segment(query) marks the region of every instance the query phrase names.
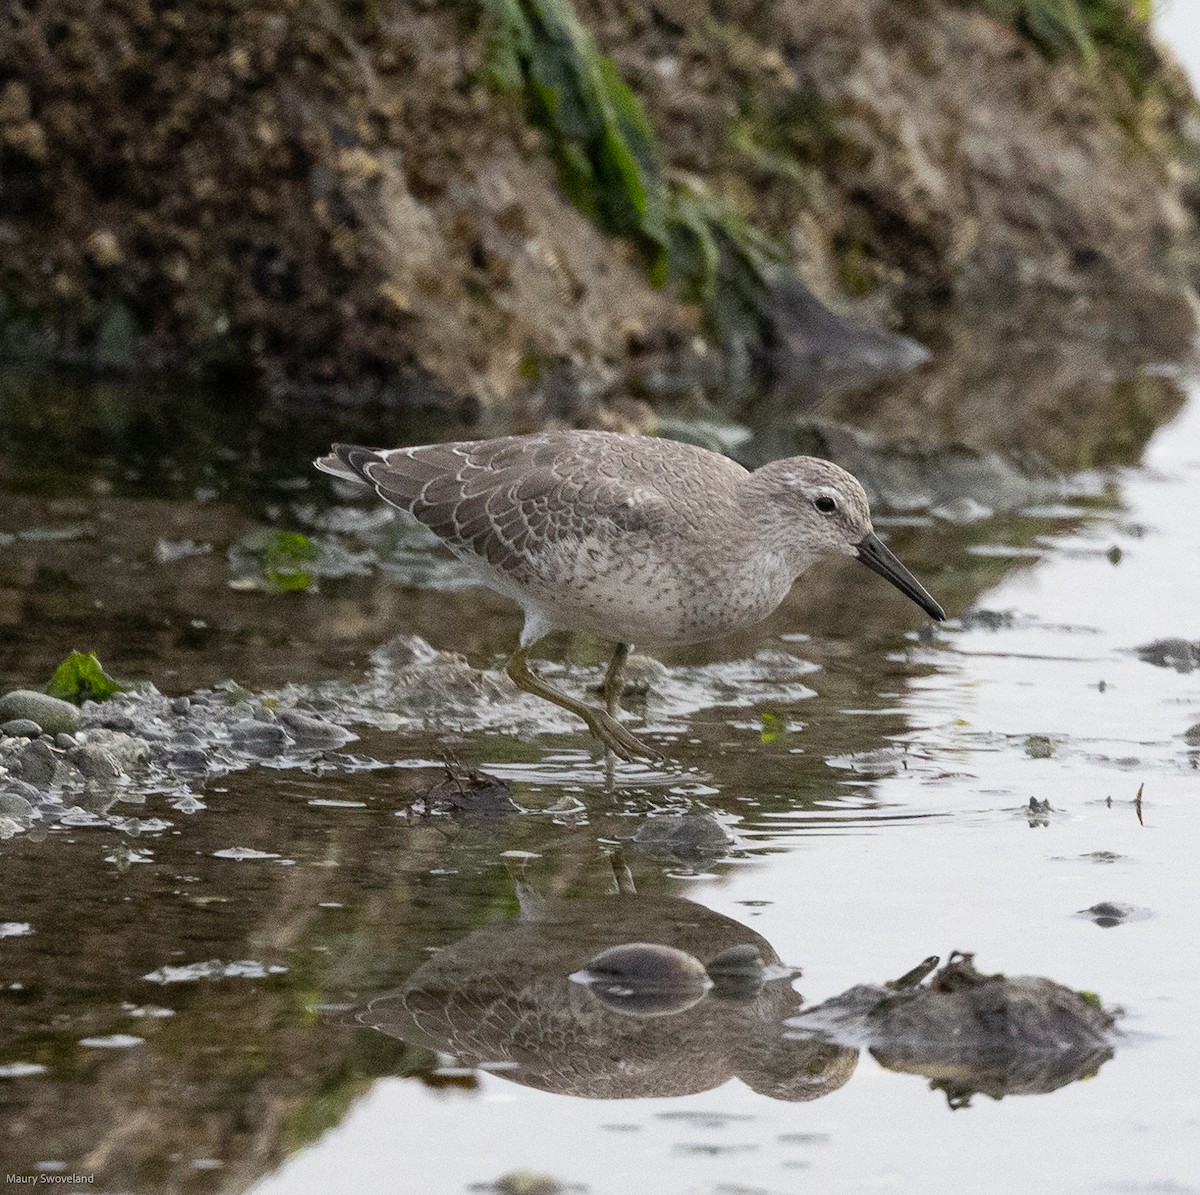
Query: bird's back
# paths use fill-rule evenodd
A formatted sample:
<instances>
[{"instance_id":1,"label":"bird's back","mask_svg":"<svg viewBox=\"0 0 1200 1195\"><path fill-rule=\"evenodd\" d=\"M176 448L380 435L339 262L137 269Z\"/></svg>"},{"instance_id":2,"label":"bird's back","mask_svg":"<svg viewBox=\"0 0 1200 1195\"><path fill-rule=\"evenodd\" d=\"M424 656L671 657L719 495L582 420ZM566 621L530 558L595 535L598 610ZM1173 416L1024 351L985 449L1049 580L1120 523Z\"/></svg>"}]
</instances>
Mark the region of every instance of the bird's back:
<instances>
[{"instance_id":1,"label":"bird's back","mask_svg":"<svg viewBox=\"0 0 1200 1195\"><path fill-rule=\"evenodd\" d=\"M369 482L386 501L414 515L464 558L483 565L480 580L537 611L544 628L577 629L624 641L654 643L698 641L729 627L753 623L785 592L791 578L773 578L767 587L740 565L737 534L725 534L725 552L713 556L714 533L739 517L736 495L748 471L724 456L676 441L593 431L555 431L523 436L385 450L342 445L316 465L328 473ZM710 590L712 601L698 605L692 598L698 588ZM709 575L719 568L731 577Z\"/></svg>"}]
</instances>

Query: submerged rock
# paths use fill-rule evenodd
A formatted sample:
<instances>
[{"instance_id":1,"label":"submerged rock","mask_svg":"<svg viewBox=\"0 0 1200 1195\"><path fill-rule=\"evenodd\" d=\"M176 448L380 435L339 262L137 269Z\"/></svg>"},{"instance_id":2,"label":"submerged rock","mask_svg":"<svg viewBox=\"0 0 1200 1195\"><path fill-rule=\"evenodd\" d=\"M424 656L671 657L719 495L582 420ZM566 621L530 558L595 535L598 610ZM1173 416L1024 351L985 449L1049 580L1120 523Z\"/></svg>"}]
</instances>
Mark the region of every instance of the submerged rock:
<instances>
[{"instance_id":1,"label":"submerged rock","mask_svg":"<svg viewBox=\"0 0 1200 1195\"><path fill-rule=\"evenodd\" d=\"M725 855L735 840L733 834L711 813L699 809L685 812L651 816L639 826L632 840L641 851L653 858L665 861L676 861L690 865L710 862Z\"/></svg>"}]
</instances>

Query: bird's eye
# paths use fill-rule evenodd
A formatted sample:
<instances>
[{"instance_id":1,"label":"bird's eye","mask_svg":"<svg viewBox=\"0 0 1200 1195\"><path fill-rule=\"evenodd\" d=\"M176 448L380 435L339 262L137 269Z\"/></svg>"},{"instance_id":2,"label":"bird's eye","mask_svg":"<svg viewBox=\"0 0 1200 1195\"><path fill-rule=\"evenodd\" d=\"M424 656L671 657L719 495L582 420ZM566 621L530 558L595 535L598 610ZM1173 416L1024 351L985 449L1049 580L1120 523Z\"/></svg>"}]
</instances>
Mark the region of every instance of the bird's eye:
<instances>
[{"instance_id":1,"label":"bird's eye","mask_svg":"<svg viewBox=\"0 0 1200 1195\"><path fill-rule=\"evenodd\" d=\"M826 495L820 495L814 500L814 504L817 510L826 514L833 513L837 508L836 500L832 496Z\"/></svg>"}]
</instances>

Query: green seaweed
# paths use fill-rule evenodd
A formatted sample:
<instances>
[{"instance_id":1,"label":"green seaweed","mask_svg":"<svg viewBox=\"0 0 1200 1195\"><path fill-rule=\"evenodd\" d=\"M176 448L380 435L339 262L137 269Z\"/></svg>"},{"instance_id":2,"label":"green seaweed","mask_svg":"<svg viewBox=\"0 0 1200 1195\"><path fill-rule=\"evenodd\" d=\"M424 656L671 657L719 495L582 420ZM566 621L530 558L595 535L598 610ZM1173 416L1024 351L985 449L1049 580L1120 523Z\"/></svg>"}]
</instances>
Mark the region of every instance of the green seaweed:
<instances>
[{"instance_id":1,"label":"green seaweed","mask_svg":"<svg viewBox=\"0 0 1200 1195\"><path fill-rule=\"evenodd\" d=\"M74 651L58 666L45 690L49 695L78 704L88 700L101 702L124 690L123 686L105 672L95 654Z\"/></svg>"},{"instance_id":2,"label":"green seaweed","mask_svg":"<svg viewBox=\"0 0 1200 1195\"><path fill-rule=\"evenodd\" d=\"M726 202L695 179L670 180L643 105L620 78L614 63L599 51L568 0L482 0L492 19L485 58L488 77L499 90L522 95L528 120L543 133L564 189L574 204L603 230L630 240L644 253L650 280L656 285L675 284L686 300L701 303L711 331L722 341L760 337L770 268L791 259L785 248L733 212Z\"/></svg>"},{"instance_id":3,"label":"green seaweed","mask_svg":"<svg viewBox=\"0 0 1200 1195\"><path fill-rule=\"evenodd\" d=\"M569 0L483 0L494 18L487 49L487 68L493 83L503 90L523 94L528 119L545 134L564 189L579 209L606 231L634 240L653 259L653 269L663 270L669 243L667 220L669 196L664 167L646 113L609 58L599 52Z\"/></svg>"},{"instance_id":4,"label":"green seaweed","mask_svg":"<svg viewBox=\"0 0 1200 1195\"><path fill-rule=\"evenodd\" d=\"M1031 42L1049 59L1072 58L1082 63L1088 71L1096 73L1106 64L1123 77L1136 97L1143 95L1161 62L1150 36L1150 6L1147 0L978 0L979 6L989 15L1010 25Z\"/></svg>"},{"instance_id":5,"label":"green seaweed","mask_svg":"<svg viewBox=\"0 0 1200 1195\"><path fill-rule=\"evenodd\" d=\"M271 587L282 592L295 592L308 590L312 579L309 567L317 558L317 548L307 536L299 532L277 531L271 534L264 547L262 569L264 578Z\"/></svg>"}]
</instances>

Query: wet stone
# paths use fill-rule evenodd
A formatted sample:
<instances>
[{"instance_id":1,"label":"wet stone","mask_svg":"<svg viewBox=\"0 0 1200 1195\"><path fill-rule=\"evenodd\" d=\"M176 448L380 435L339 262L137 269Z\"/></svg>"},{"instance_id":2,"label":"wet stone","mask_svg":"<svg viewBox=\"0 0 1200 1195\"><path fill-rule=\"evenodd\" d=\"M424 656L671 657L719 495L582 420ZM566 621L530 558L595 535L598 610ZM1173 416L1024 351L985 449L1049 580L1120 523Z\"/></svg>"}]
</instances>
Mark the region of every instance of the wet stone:
<instances>
[{"instance_id":1,"label":"wet stone","mask_svg":"<svg viewBox=\"0 0 1200 1195\"><path fill-rule=\"evenodd\" d=\"M10 818L19 823L26 821L32 821L34 813L34 804L10 789L0 793L0 818Z\"/></svg>"},{"instance_id":2,"label":"wet stone","mask_svg":"<svg viewBox=\"0 0 1200 1195\"><path fill-rule=\"evenodd\" d=\"M0 733L7 737L14 737L35 738L41 735L42 729L38 724L30 719L22 718L8 721L0 725Z\"/></svg>"},{"instance_id":3,"label":"wet stone","mask_svg":"<svg viewBox=\"0 0 1200 1195\"><path fill-rule=\"evenodd\" d=\"M654 858L694 863L716 858L724 854L734 841L733 834L712 814L698 810L692 810L685 813L661 815L648 818L634 834L633 841L644 852Z\"/></svg>"},{"instance_id":4,"label":"wet stone","mask_svg":"<svg viewBox=\"0 0 1200 1195\"><path fill-rule=\"evenodd\" d=\"M4 786L0 792L0 797L7 795L18 797L35 804L42 800L43 796L33 785L14 778L9 778L1 782Z\"/></svg>"},{"instance_id":5,"label":"wet stone","mask_svg":"<svg viewBox=\"0 0 1200 1195\"><path fill-rule=\"evenodd\" d=\"M123 774L120 768L112 758L98 747L90 746L82 746L69 753L67 757L69 762L83 775L86 780L102 783L115 781Z\"/></svg>"},{"instance_id":6,"label":"wet stone","mask_svg":"<svg viewBox=\"0 0 1200 1195\"><path fill-rule=\"evenodd\" d=\"M27 690L15 690L0 698L0 724L17 719L27 719L37 724L42 731L51 734L75 732L80 723L80 711L70 703L37 691Z\"/></svg>"},{"instance_id":7,"label":"wet stone","mask_svg":"<svg viewBox=\"0 0 1200 1195\"><path fill-rule=\"evenodd\" d=\"M176 715L181 716L187 715L190 711L191 707L191 700L186 696L175 697L171 702L171 712Z\"/></svg>"},{"instance_id":8,"label":"wet stone","mask_svg":"<svg viewBox=\"0 0 1200 1195\"><path fill-rule=\"evenodd\" d=\"M41 738L28 744L19 754L16 761L16 769L19 774L19 778L36 787L48 787L53 781L57 766L57 759L51 746Z\"/></svg>"},{"instance_id":9,"label":"wet stone","mask_svg":"<svg viewBox=\"0 0 1200 1195\"><path fill-rule=\"evenodd\" d=\"M281 753L287 746L288 738L283 728L277 725L250 720L234 724L230 733L231 741L236 748L247 753L263 757L275 756Z\"/></svg>"},{"instance_id":10,"label":"wet stone","mask_svg":"<svg viewBox=\"0 0 1200 1195\"><path fill-rule=\"evenodd\" d=\"M201 749L193 747L184 747L174 752L169 761L171 768L176 771L200 773L208 771L208 761L206 753Z\"/></svg>"},{"instance_id":11,"label":"wet stone","mask_svg":"<svg viewBox=\"0 0 1200 1195\"><path fill-rule=\"evenodd\" d=\"M73 749L79 745L79 741L72 735L65 733L60 733L55 736L55 746L64 751L68 751Z\"/></svg>"},{"instance_id":12,"label":"wet stone","mask_svg":"<svg viewBox=\"0 0 1200 1195\"><path fill-rule=\"evenodd\" d=\"M284 710L279 713L278 718L287 731L297 742L310 747L333 748L341 747L357 737L343 727L320 717L294 710Z\"/></svg>"}]
</instances>

